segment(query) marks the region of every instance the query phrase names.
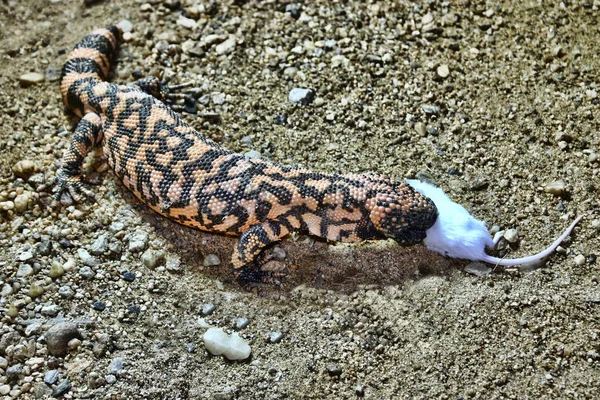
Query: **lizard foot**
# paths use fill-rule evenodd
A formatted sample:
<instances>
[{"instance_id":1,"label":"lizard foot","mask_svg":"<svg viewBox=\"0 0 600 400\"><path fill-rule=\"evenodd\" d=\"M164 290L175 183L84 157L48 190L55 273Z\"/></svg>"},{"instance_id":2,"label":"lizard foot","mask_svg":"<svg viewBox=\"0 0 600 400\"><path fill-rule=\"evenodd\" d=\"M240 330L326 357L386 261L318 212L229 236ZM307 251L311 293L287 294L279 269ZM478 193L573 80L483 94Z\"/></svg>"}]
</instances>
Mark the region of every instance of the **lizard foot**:
<instances>
[{"instance_id":1,"label":"lizard foot","mask_svg":"<svg viewBox=\"0 0 600 400\"><path fill-rule=\"evenodd\" d=\"M96 196L87 186L87 182L84 182L82 178L77 176L69 176L61 170L59 170L56 176L38 188L38 192L43 192L52 187L56 187L56 189L50 206L54 209L58 208L63 203L82 202L85 197L96 201ZM68 196L65 200L64 196Z\"/></svg>"},{"instance_id":2,"label":"lizard foot","mask_svg":"<svg viewBox=\"0 0 600 400\"><path fill-rule=\"evenodd\" d=\"M250 266L235 270L234 275L243 288L249 291L256 291L265 285L273 285L282 286L282 280L288 275L288 271L263 271L255 261L254 266Z\"/></svg>"}]
</instances>

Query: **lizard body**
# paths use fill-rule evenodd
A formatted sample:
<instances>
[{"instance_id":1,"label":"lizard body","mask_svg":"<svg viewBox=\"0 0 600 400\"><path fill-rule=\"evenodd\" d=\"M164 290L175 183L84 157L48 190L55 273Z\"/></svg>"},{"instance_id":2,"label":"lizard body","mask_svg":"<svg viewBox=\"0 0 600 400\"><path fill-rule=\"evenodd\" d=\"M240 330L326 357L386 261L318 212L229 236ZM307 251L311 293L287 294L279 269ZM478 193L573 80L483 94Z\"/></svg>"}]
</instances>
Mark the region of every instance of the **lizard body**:
<instances>
[{"instance_id":1,"label":"lizard body","mask_svg":"<svg viewBox=\"0 0 600 400\"><path fill-rule=\"evenodd\" d=\"M274 280L273 273L260 270L260 254L265 247L294 231L306 232L332 241L351 242L392 238L400 243L409 245L422 241L437 218L437 208L430 199L416 191L406 182L375 174L330 174L246 157L223 148L188 125L164 102L166 89L155 76L142 79L129 86L118 85L105 81L117 50L121 33L119 28L114 26L97 30L80 41L69 55L63 69L60 88L65 105L81 118L55 180L58 185L57 200L65 189L74 197L81 197L80 193L91 194L84 184L81 171L83 160L92 147L101 145L109 165L116 175L137 198L155 211L181 224L202 230L241 237L231 259L237 276L243 282L269 282Z\"/></svg>"}]
</instances>

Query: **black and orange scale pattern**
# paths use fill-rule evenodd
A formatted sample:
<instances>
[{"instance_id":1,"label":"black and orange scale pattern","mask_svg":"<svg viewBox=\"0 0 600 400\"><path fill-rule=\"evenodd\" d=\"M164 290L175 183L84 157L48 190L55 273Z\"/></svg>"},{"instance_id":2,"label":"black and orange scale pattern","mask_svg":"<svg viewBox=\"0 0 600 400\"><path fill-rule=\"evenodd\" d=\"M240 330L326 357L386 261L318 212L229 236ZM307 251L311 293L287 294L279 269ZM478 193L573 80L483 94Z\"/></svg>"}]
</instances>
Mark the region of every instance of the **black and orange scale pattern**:
<instances>
[{"instance_id":1,"label":"black and orange scale pattern","mask_svg":"<svg viewBox=\"0 0 600 400\"><path fill-rule=\"evenodd\" d=\"M181 224L210 232L241 236L231 261L239 280L246 284L275 281L280 275L260 269L262 249L293 231L306 232L329 240L347 242L392 238L403 244L413 244L421 241L437 218L437 211L432 201L418 193L405 182L374 174L329 174L245 157L223 148L188 125L163 101L168 89L152 76L127 86L117 85L105 81L116 52L121 33L118 27L107 27L95 31L77 44L64 65L61 82L61 93L66 106L81 118L54 182L58 186L55 202L66 189L76 201L83 194L94 196L85 186L81 173L83 160L92 146L101 145L109 165L120 180L145 204L157 212Z\"/></svg>"}]
</instances>

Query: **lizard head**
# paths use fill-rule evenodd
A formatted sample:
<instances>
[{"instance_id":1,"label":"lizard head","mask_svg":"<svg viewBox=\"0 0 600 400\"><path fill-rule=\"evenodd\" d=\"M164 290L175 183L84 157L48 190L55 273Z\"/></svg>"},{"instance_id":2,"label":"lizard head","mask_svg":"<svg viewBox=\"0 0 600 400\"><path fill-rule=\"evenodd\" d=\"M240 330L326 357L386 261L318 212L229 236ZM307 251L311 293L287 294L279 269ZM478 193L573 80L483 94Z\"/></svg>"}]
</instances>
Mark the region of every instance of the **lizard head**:
<instances>
[{"instance_id":1,"label":"lizard head","mask_svg":"<svg viewBox=\"0 0 600 400\"><path fill-rule=\"evenodd\" d=\"M426 236L426 230L433 226L437 218L438 213L435 204L428 198L416 191L406 183L401 182L393 185L393 190L389 190L389 186L383 190L377 192L367 202L370 220L377 232L385 237L393 239L402 244L410 245L421 242Z\"/></svg>"}]
</instances>

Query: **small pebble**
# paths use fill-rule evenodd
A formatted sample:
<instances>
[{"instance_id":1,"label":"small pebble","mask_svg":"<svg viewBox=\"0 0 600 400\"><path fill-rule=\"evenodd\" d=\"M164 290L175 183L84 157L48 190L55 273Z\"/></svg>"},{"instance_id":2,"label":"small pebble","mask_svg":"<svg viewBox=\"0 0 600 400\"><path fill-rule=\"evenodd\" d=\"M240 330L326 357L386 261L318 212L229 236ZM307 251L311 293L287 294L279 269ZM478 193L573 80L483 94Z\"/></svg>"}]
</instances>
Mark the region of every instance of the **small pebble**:
<instances>
[{"instance_id":1,"label":"small pebble","mask_svg":"<svg viewBox=\"0 0 600 400\"><path fill-rule=\"evenodd\" d=\"M45 399L49 398L52 394L52 389L42 382L37 382L33 384L33 392L32 392L36 399Z\"/></svg>"},{"instance_id":2,"label":"small pebble","mask_svg":"<svg viewBox=\"0 0 600 400\"><path fill-rule=\"evenodd\" d=\"M249 325L249 319L247 318L241 317L234 319L234 329L239 330L243 329Z\"/></svg>"},{"instance_id":3,"label":"small pebble","mask_svg":"<svg viewBox=\"0 0 600 400\"><path fill-rule=\"evenodd\" d=\"M111 362L109 366L109 370L110 374L117 375L123 368L123 358L121 357L115 357Z\"/></svg>"},{"instance_id":4,"label":"small pebble","mask_svg":"<svg viewBox=\"0 0 600 400\"><path fill-rule=\"evenodd\" d=\"M69 350L74 350L78 349L81 344L82 343L80 339L76 338L72 338L68 343L67 346Z\"/></svg>"},{"instance_id":5,"label":"small pebble","mask_svg":"<svg viewBox=\"0 0 600 400\"><path fill-rule=\"evenodd\" d=\"M103 311L106 309L106 305L104 302L97 300L99 301L94 301L92 304L92 308L97 311Z\"/></svg>"},{"instance_id":6,"label":"small pebble","mask_svg":"<svg viewBox=\"0 0 600 400\"><path fill-rule=\"evenodd\" d=\"M149 269L154 269L164 263L165 259L164 253L161 251L156 251L151 249L147 249L140 257L141 262Z\"/></svg>"},{"instance_id":7,"label":"small pebble","mask_svg":"<svg viewBox=\"0 0 600 400\"><path fill-rule=\"evenodd\" d=\"M195 353L197 349L197 345L194 343L187 343L186 346L186 351L191 354L191 353Z\"/></svg>"},{"instance_id":8,"label":"small pebble","mask_svg":"<svg viewBox=\"0 0 600 400\"><path fill-rule=\"evenodd\" d=\"M45 81L45 76L42 74L35 72L28 72L30 73L26 73L19 76L18 79L22 87L26 87L41 83Z\"/></svg>"},{"instance_id":9,"label":"small pebble","mask_svg":"<svg viewBox=\"0 0 600 400\"><path fill-rule=\"evenodd\" d=\"M33 160L24 159L16 163L13 167L13 173L17 176L27 181L31 175L36 172L36 166Z\"/></svg>"},{"instance_id":10,"label":"small pebble","mask_svg":"<svg viewBox=\"0 0 600 400\"><path fill-rule=\"evenodd\" d=\"M286 259L287 255L284 249L278 246L274 246L272 250L272 255L275 259L279 260L283 260Z\"/></svg>"},{"instance_id":11,"label":"small pebble","mask_svg":"<svg viewBox=\"0 0 600 400\"><path fill-rule=\"evenodd\" d=\"M125 227L124 223L123 223L119 221L114 221L109 227L109 231L114 234L123 230Z\"/></svg>"},{"instance_id":12,"label":"small pebble","mask_svg":"<svg viewBox=\"0 0 600 400\"><path fill-rule=\"evenodd\" d=\"M34 272L33 267L28 264L20 264L17 271L17 277L27 277L33 275Z\"/></svg>"},{"instance_id":13,"label":"small pebble","mask_svg":"<svg viewBox=\"0 0 600 400\"><path fill-rule=\"evenodd\" d=\"M136 279L136 275L130 271L124 271L121 275L124 280L128 282L132 282Z\"/></svg>"},{"instance_id":14,"label":"small pebble","mask_svg":"<svg viewBox=\"0 0 600 400\"><path fill-rule=\"evenodd\" d=\"M218 55L224 55L232 53L235 49L237 41L236 37L234 35L230 35L227 40L224 41L215 47L215 50Z\"/></svg>"},{"instance_id":15,"label":"small pebble","mask_svg":"<svg viewBox=\"0 0 600 400\"><path fill-rule=\"evenodd\" d=\"M57 388L53 391L52 396L57 397L59 397L65 394L70 390L71 390L72 385L70 381L68 380L64 380L56 387Z\"/></svg>"},{"instance_id":16,"label":"small pebble","mask_svg":"<svg viewBox=\"0 0 600 400\"><path fill-rule=\"evenodd\" d=\"M7 384L0 386L0 395L6 395L10 392L11 388L10 385L5 385Z\"/></svg>"},{"instance_id":17,"label":"small pebble","mask_svg":"<svg viewBox=\"0 0 600 400\"><path fill-rule=\"evenodd\" d=\"M148 240L148 234L143 231L138 231L133 234L129 240L129 244L128 248L130 252L140 252L145 250L147 246Z\"/></svg>"},{"instance_id":18,"label":"small pebble","mask_svg":"<svg viewBox=\"0 0 600 400\"><path fill-rule=\"evenodd\" d=\"M97 267L101 265L101 260L96 257L91 255L87 250L83 248L79 248L77 251L79 257L84 264L89 267Z\"/></svg>"},{"instance_id":19,"label":"small pebble","mask_svg":"<svg viewBox=\"0 0 600 400\"><path fill-rule=\"evenodd\" d=\"M50 278L55 279L60 277L64 275L65 274L65 270L62 265L58 262L54 261L56 262L52 262L50 267L49 274Z\"/></svg>"},{"instance_id":20,"label":"small pebble","mask_svg":"<svg viewBox=\"0 0 600 400\"><path fill-rule=\"evenodd\" d=\"M339 366L335 365L328 365L326 368L330 376L339 376L342 374L342 370Z\"/></svg>"},{"instance_id":21,"label":"small pebble","mask_svg":"<svg viewBox=\"0 0 600 400\"><path fill-rule=\"evenodd\" d=\"M95 274L93 270L88 266L83 266L85 267L80 268L78 272L79 275L83 278L87 280L91 279L95 277Z\"/></svg>"},{"instance_id":22,"label":"small pebble","mask_svg":"<svg viewBox=\"0 0 600 400\"><path fill-rule=\"evenodd\" d=\"M581 266L585 264L586 260L585 256L581 254L579 254L574 258L574 262L577 266Z\"/></svg>"},{"instance_id":23,"label":"small pebble","mask_svg":"<svg viewBox=\"0 0 600 400\"><path fill-rule=\"evenodd\" d=\"M504 238L510 243L514 243L518 242L519 238L518 232L516 229L512 228L513 229L508 229L504 234Z\"/></svg>"},{"instance_id":24,"label":"small pebble","mask_svg":"<svg viewBox=\"0 0 600 400\"><path fill-rule=\"evenodd\" d=\"M207 267L216 266L220 265L221 261L218 255L214 254L208 254L204 259L203 263L204 267Z\"/></svg>"},{"instance_id":25,"label":"small pebble","mask_svg":"<svg viewBox=\"0 0 600 400\"><path fill-rule=\"evenodd\" d=\"M364 388L364 386L360 384L358 384L355 388L355 394L359 397L363 397L365 393Z\"/></svg>"},{"instance_id":26,"label":"small pebble","mask_svg":"<svg viewBox=\"0 0 600 400\"><path fill-rule=\"evenodd\" d=\"M68 286L61 286L58 291L59 295L63 298L68 299L72 299L74 296L74 291Z\"/></svg>"},{"instance_id":27,"label":"small pebble","mask_svg":"<svg viewBox=\"0 0 600 400\"><path fill-rule=\"evenodd\" d=\"M269 342L272 343L278 343L283 339L284 335L282 332L279 331L269 332Z\"/></svg>"},{"instance_id":28,"label":"small pebble","mask_svg":"<svg viewBox=\"0 0 600 400\"><path fill-rule=\"evenodd\" d=\"M297 19L301 16L302 5L297 3L290 3L292 4L287 4L285 8L285 11L289 13L292 18Z\"/></svg>"},{"instance_id":29,"label":"small pebble","mask_svg":"<svg viewBox=\"0 0 600 400\"><path fill-rule=\"evenodd\" d=\"M35 284L31 284L28 292L29 296L33 298L36 298L42 295L45 291L45 290L42 286Z\"/></svg>"},{"instance_id":30,"label":"small pebble","mask_svg":"<svg viewBox=\"0 0 600 400\"><path fill-rule=\"evenodd\" d=\"M197 23L195 20L181 16L177 19L176 24L178 25L188 29L193 29L197 28Z\"/></svg>"},{"instance_id":31,"label":"small pebble","mask_svg":"<svg viewBox=\"0 0 600 400\"><path fill-rule=\"evenodd\" d=\"M117 23L117 24L121 29L123 33L131 32L133 29L133 24L128 20L122 20Z\"/></svg>"},{"instance_id":32,"label":"small pebble","mask_svg":"<svg viewBox=\"0 0 600 400\"><path fill-rule=\"evenodd\" d=\"M426 136L427 131L426 126L423 122L418 122L414 124L414 129L417 134L421 136Z\"/></svg>"},{"instance_id":33,"label":"small pebble","mask_svg":"<svg viewBox=\"0 0 600 400\"><path fill-rule=\"evenodd\" d=\"M26 191L21 194L15 197L14 201L13 202L14 204L14 208L17 213L22 213L27 210L31 197L31 193L28 191Z\"/></svg>"},{"instance_id":34,"label":"small pebble","mask_svg":"<svg viewBox=\"0 0 600 400\"><path fill-rule=\"evenodd\" d=\"M422 105L422 107L423 111L427 114L437 115L441 112L440 107L433 105Z\"/></svg>"},{"instance_id":35,"label":"small pebble","mask_svg":"<svg viewBox=\"0 0 600 400\"><path fill-rule=\"evenodd\" d=\"M107 383L107 384L111 385L115 383L116 383L117 379L115 375L110 374L106 376L105 379Z\"/></svg>"},{"instance_id":36,"label":"small pebble","mask_svg":"<svg viewBox=\"0 0 600 400\"><path fill-rule=\"evenodd\" d=\"M42 306L41 311L40 311L42 315L53 317L57 315L60 311L61 309L59 305L53 304L48 304L50 305L46 305Z\"/></svg>"},{"instance_id":37,"label":"small pebble","mask_svg":"<svg viewBox=\"0 0 600 400\"><path fill-rule=\"evenodd\" d=\"M212 102L216 105L221 105L225 103L225 101L226 97L224 93L213 93L211 96Z\"/></svg>"},{"instance_id":38,"label":"small pebble","mask_svg":"<svg viewBox=\"0 0 600 400\"><path fill-rule=\"evenodd\" d=\"M3 201L5 202L0 202L0 210L6 211L13 210L14 208L14 202L10 201Z\"/></svg>"},{"instance_id":39,"label":"small pebble","mask_svg":"<svg viewBox=\"0 0 600 400\"><path fill-rule=\"evenodd\" d=\"M165 265L165 267L168 271L176 273L181 272L181 261L179 257L173 256L169 256L171 257L167 257Z\"/></svg>"},{"instance_id":40,"label":"small pebble","mask_svg":"<svg viewBox=\"0 0 600 400\"><path fill-rule=\"evenodd\" d=\"M45 373L44 378L44 382L49 385L52 385L59 381L59 371L57 370L50 370Z\"/></svg>"},{"instance_id":41,"label":"small pebble","mask_svg":"<svg viewBox=\"0 0 600 400\"><path fill-rule=\"evenodd\" d=\"M214 304L210 303L209 304L205 304L202 306L201 313L203 316L207 316L212 314L216 309L216 307Z\"/></svg>"},{"instance_id":42,"label":"small pebble","mask_svg":"<svg viewBox=\"0 0 600 400\"><path fill-rule=\"evenodd\" d=\"M289 101L296 104L307 105L311 103L315 97L315 93L311 89L301 88L293 88L289 94Z\"/></svg>"},{"instance_id":43,"label":"small pebble","mask_svg":"<svg viewBox=\"0 0 600 400\"><path fill-rule=\"evenodd\" d=\"M31 260L34 256L31 250L28 250L21 253L18 258L21 261L26 261Z\"/></svg>"},{"instance_id":44,"label":"small pebble","mask_svg":"<svg viewBox=\"0 0 600 400\"><path fill-rule=\"evenodd\" d=\"M260 152L253 150L244 153L245 158L248 159L260 159L262 156Z\"/></svg>"},{"instance_id":45,"label":"small pebble","mask_svg":"<svg viewBox=\"0 0 600 400\"><path fill-rule=\"evenodd\" d=\"M90 247L89 249L89 253L90 253L97 256L103 255L104 253L108 251L109 242L109 238L108 233L104 233L98 237Z\"/></svg>"},{"instance_id":46,"label":"small pebble","mask_svg":"<svg viewBox=\"0 0 600 400\"><path fill-rule=\"evenodd\" d=\"M444 64L442 65L440 65L437 69L437 73L441 78L445 78L448 77L450 72L449 69L448 65Z\"/></svg>"},{"instance_id":47,"label":"small pebble","mask_svg":"<svg viewBox=\"0 0 600 400\"><path fill-rule=\"evenodd\" d=\"M9 366L6 370L5 372L6 380L8 383L12 383L16 382L23 373L23 365L21 364L14 364L16 365Z\"/></svg>"},{"instance_id":48,"label":"small pebble","mask_svg":"<svg viewBox=\"0 0 600 400\"><path fill-rule=\"evenodd\" d=\"M243 360L249 357L251 352L251 348L236 332L231 335L228 335L222 330L218 328L209 328L203 336L204 345L209 352L214 355L223 355L230 360Z\"/></svg>"},{"instance_id":49,"label":"small pebble","mask_svg":"<svg viewBox=\"0 0 600 400\"><path fill-rule=\"evenodd\" d=\"M40 322L34 322L30 324L25 328L25 332L26 336L39 335L42 331L42 323ZM2 368L1 365L0 368Z\"/></svg>"},{"instance_id":50,"label":"small pebble","mask_svg":"<svg viewBox=\"0 0 600 400\"><path fill-rule=\"evenodd\" d=\"M552 194L556 196L563 196L565 193L566 189L566 185L564 181L554 181L547 184L545 190L548 193Z\"/></svg>"}]
</instances>

